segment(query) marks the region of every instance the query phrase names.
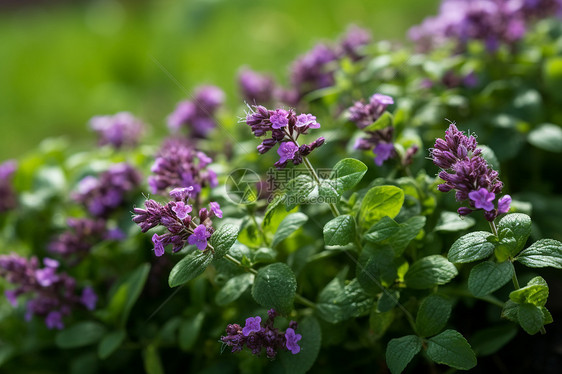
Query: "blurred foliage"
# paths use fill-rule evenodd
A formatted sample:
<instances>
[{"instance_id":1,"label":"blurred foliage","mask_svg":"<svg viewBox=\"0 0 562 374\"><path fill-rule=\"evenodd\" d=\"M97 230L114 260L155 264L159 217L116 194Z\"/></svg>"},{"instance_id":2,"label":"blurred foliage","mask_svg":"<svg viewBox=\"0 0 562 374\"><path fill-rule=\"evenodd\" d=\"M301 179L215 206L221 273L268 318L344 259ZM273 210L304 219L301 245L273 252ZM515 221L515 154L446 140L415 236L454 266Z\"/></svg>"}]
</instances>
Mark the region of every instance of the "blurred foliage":
<instances>
[{"instance_id":1,"label":"blurred foliage","mask_svg":"<svg viewBox=\"0 0 562 374\"><path fill-rule=\"evenodd\" d=\"M167 0L146 2L104 0L67 4L27 6L7 9L0 14L0 124L3 134L0 140L0 160L17 156L36 147L41 140L49 136L67 135L70 139L89 143L86 122L94 115L129 110L150 122L156 131L163 128L163 118L172 111L177 101L186 97L194 86L202 82L212 83L222 87L230 98L236 97L236 70L246 64L258 70L267 69L279 77L286 77L288 63L321 39L333 39L344 31L348 24L355 23L372 30L376 39L404 39L405 31L437 7L437 1L397 0L393 1L281 0L262 1L238 0Z\"/></svg>"}]
</instances>

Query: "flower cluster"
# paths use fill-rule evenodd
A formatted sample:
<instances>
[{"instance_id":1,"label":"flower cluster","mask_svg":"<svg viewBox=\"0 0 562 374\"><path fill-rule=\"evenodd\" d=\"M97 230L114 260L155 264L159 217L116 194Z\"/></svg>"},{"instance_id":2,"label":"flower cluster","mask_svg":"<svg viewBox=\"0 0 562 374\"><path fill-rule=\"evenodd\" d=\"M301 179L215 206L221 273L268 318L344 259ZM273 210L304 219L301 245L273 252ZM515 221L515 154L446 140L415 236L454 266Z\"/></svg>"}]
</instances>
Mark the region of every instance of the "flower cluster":
<instances>
[{"instance_id":1,"label":"flower cluster","mask_svg":"<svg viewBox=\"0 0 562 374\"><path fill-rule=\"evenodd\" d=\"M199 250L203 251L207 249L208 245L207 241L213 233L212 218L215 217L222 218L223 213L218 203L211 201L209 211L205 208L200 209L197 219L191 216L193 208L188 202L190 195L194 190L193 186L185 188L177 188L171 191L170 195L173 199L164 206L151 199L145 201L145 209L135 208L134 211L133 221L141 228L142 232L146 232L151 229L158 226L164 226L168 231L162 235L154 234L152 238L155 255L159 257L164 255L166 245L172 245L172 251L176 252L182 249L186 244L195 245Z\"/></svg>"},{"instance_id":2,"label":"flower cluster","mask_svg":"<svg viewBox=\"0 0 562 374\"><path fill-rule=\"evenodd\" d=\"M525 34L528 23L537 19L560 14L562 10L562 2L555 0L479 0L473 1L463 0L443 0L437 16L428 18L421 24L410 29L409 35L421 51L427 51L450 42L454 42L461 51L469 40L478 40L483 41L489 51L495 51L501 43L512 44L522 38Z\"/></svg>"},{"instance_id":3,"label":"flower cluster","mask_svg":"<svg viewBox=\"0 0 562 374\"><path fill-rule=\"evenodd\" d=\"M288 327L284 333L274 327L274 322L277 315L276 310L272 309L268 311L268 319L262 324L261 316L251 317L247 317L244 328L237 324L229 324L226 329L227 335L221 337L220 341L227 346L232 348L231 352L239 352L246 346L251 350L253 355L259 355L265 348L266 356L271 359L275 358L279 350L287 350L294 354L299 353L301 348L298 344L302 337L301 334L296 334L297 323L291 320Z\"/></svg>"},{"instance_id":4,"label":"flower cluster","mask_svg":"<svg viewBox=\"0 0 562 374\"><path fill-rule=\"evenodd\" d=\"M388 106L395 103L392 97L377 93L370 97L368 104L362 100L355 103L349 110L349 119L356 124L359 129L364 129L380 118ZM392 140L394 129L390 126L383 129L372 131L365 131L368 137L358 139L354 147L363 150L372 150L376 156L374 161L377 166L381 166L386 160L395 156L396 154Z\"/></svg>"},{"instance_id":5,"label":"flower cluster","mask_svg":"<svg viewBox=\"0 0 562 374\"><path fill-rule=\"evenodd\" d=\"M62 233L49 243L48 250L63 257L68 260L70 264L75 264L81 261L89 252L94 245L104 239L117 239L115 232L107 230L105 221L100 219L78 218L68 218L67 223L68 229Z\"/></svg>"},{"instance_id":6,"label":"flower cluster","mask_svg":"<svg viewBox=\"0 0 562 374\"><path fill-rule=\"evenodd\" d=\"M456 190L456 198L458 202L468 201L470 207L462 207L457 210L460 215L467 215L477 209L483 209L487 220L492 221L500 214L506 213L510 210L511 198L508 194L498 199L497 210L494 201L501 192L503 184L498 178L498 172L490 168L482 156L482 150L477 147L477 142L474 136L466 136L463 132L458 130L455 124L451 124L445 134L445 139L437 139L431 153L432 159L435 165L442 169L438 176L446 182L437 187L442 192L447 192L451 190Z\"/></svg>"},{"instance_id":7,"label":"flower cluster","mask_svg":"<svg viewBox=\"0 0 562 374\"><path fill-rule=\"evenodd\" d=\"M216 126L215 115L218 109L223 103L225 99L225 94L221 89L215 86L202 86L197 89L193 100L186 100L178 103L175 110L168 118L168 125L171 130L175 132L179 131L181 127L187 127L190 131L190 136L197 138L205 138Z\"/></svg>"},{"instance_id":8,"label":"flower cluster","mask_svg":"<svg viewBox=\"0 0 562 374\"><path fill-rule=\"evenodd\" d=\"M204 153L196 150L186 141L175 139L170 139L165 141L156 157L153 165L150 171L155 174L149 177L148 182L152 193L166 194L171 189L181 187L193 187L192 196L197 197L202 188L207 186L214 187L218 186L217 176L213 170L206 168L213 160Z\"/></svg>"},{"instance_id":9,"label":"flower cluster","mask_svg":"<svg viewBox=\"0 0 562 374\"><path fill-rule=\"evenodd\" d=\"M302 159L307 156L315 149L324 144L325 139L320 137L310 144L299 145L297 140L300 135L307 134L308 129L316 129L320 128L320 124L316 122L316 117L310 114L304 114L296 115L294 111L282 109L270 110L262 106L255 105L246 115L245 121L257 138L271 133L271 137L264 140L257 148L259 153L263 154L267 152L279 143L278 154L281 158L274 164L278 168L284 168L290 160L295 165L302 163Z\"/></svg>"},{"instance_id":10,"label":"flower cluster","mask_svg":"<svg viewBox=\"0 0 562 374\"><path fill-rule=\"evenodd\" d=\"M21 295L29 295L30 299L26 302L26 320L30 321L33 315L44 318L46 326L50 329L64 329L63 317L69 315L72 309L78 306L82 306L93 311L97 302L97 296L91 287L84 288L81 295L76 294L76 280L65 273L58 272L59 265L58 261L48 258L43 259L44 266L40 267L39 260L35 257L27 259L14 254L0 256L0 276L16 286L17 288L5 291L6 297L13 306L18 306L17 298Z\"/></svg>"},{"instance_id":11,"label":"flower cluster","mask_svg":"<svg viewBox=\"0 0 562 374\"><path fill-rule=\"evenodd\" d=\"M91 215L95 217L106 217L122 204L126 193L136 188L140 183L142 178L139 172L133 167L126 163L119 163L111 166L108 170L104 172L97 178L93 176L88 176L79 181L78 190L73 196L75 200L83 204L88 210Z\"/></svg>"},{"instance_id":12,"label":"flower cluster","mask_svg":"<svg viewBox=\"0 0 562 374\"><path fill-rule=\"evenodd\" d=\"M12 178L17 166L15 161L10 160L0 164L0 213L5 212L11 210L15 208L17 204L17 198L14 190L12 184Z\"/></svg>"},{"instance_id":13,"label":"flower cluster","mask_svg":"<svg viewBox=\"0 0 562 374\"><path fill-rule=\"evenodd\" d=\"M91 119L89 123L90 128L98 134L98 145L110 145L118 149L124 147L133 147L137 145L139 139L145 130L145 126L143 122L134 117L130 112L121 112L114 115L96 116Z\"/></svg>"}]
</instances>

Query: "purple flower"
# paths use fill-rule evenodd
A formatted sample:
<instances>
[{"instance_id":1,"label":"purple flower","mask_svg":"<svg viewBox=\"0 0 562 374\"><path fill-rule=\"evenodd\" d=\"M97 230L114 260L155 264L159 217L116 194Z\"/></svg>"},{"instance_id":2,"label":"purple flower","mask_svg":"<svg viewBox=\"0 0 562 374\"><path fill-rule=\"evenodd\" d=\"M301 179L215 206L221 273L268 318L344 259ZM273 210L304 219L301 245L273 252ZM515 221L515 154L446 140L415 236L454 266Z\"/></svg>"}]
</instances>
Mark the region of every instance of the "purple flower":
<instances>
[{"instance_id":1,"label":"purple flower","mask_svg":"<svg viewBox=\"0 0 562 374\"><path fill-rule=\"evenodd\" d=\"M468 194L475 207L478 209L483 209L486 211L490 211L494 209L494 205L493 202L495 198L495 194L489 191L484 188L478 190L472 191Z\"/></svg>"},{"instance_id":2,"label":"purple flower","mask_svg":"<svg viewBox=\"0 0 562 374\"><path fill-rule=\"evenodd\" d=\"M512 199L510 195L505 195L499 199L498 202L498 211L497 209L498 214L502 214L506 213L510 210L510 206L512 201Z\"/></svg>"},{"instance_id":3,"label":"purple flower","mask_svg":"<svg viewBox=\"0 0 562 374\"><path fill-rule=\"evenodd\" d=\"M270 119L272 126L273 129L280 129L287 126L289 122L288 116L289 114L290 113L285 110L281 109L276 109L274 113L270 115Z\"/></svg>"},{"instance_id":4,"label":"purple flower","mask_svg":"<svg viewBox=\"0 0 562 374\"><path fill-rule=\"evenodd\" d=\"M285 163L289 160L292 160L294 157L299 148L294 143L290 142L284 142L280 144L280 145L277 152L280 157L279 162L281 163Z\"/></svg>"},{"instance_id":5,"label":"purple flower","mask_svg":"<svg viewBox=\"0 0 562 374\"><path fill-rule=\"evenodd\" d=\"M212 211L216 217L221 218L223 217L223 213L220 207L220 205L216 202L210 202L209 204Z\"/></svg>"},{"instance_id":6,"label":"purple flower","mask_svg":"<svg viewBox=\"0 0 562 374\"><path fill-rule=\"evenodd\" d=\"M5 292L5 296L12 306L16 307L17 305L17 292L14 290L6 290Z\"/></svg>"},{"instance_id":7,"label":"purple flower","mask_svg":"<svg viewBox=\"0 0 562 374\"><path fill-rule=\"evenodd\" d=\"M305 127L315 129L320 128L320 124L316 122L316 117L311 114L301 114L297 116L296 121L297 119L295 126L299 128Z\"/></svg>"},{"instance_id":8,"label":"purple flower","mask_svg":"<svg viewBox=\"0 0 562 374\"><path fill-rule=\"evenodd\" d=\"M58 261L50 258L45 257L43 260L43 262L46 267L55 269L59 267L59 265L60 265Z\"/></svg>"},{"instance_id":9,"label":"purple flower","mask_svg":"<svg viewBox=\"0 0 562 374\"><path fill-rule=\"evenodd\" d=\"M318 44L312 50L296 59L291 66L291 82L298 93L299 99L308 93L320 89L334 85L334 70L329 64L338 59L337 53L330 47L324 44Z\"/></svg>"},{"instance_id":10,"label":"purple flower","mask_svg":"<svg viewBox=\"0 0 562 374\"><path fill-rule=\"evenodd\" d=\"M45 319L45 323L48 329L53 329L55 328L60 330L64 328L64 325L62 321L62 316L60 312L56 311L52 311L47 315Z\"/></svg>"},{"instance_id":11,"label":"purple flower","mask_svg":"<svg viewBox=\"0 0 562 374\"><path fill-rule=\"evenodd\" d=\"M95 220L84 218L69 218L67 221L68 229L61 234L48 244L48 250L53 253L63 256L70 263L75 264L82 260L89 252L92 247L100 241L106 238L107 232L105 221L97 219Z\"/></svg>"},{"instance_id":12,"label":"purple flower","mask_svg":"<svg viewBox=\"0 0 562 374\"><path fill-rule=\"evenodd\" d=\"M220 88L213 86L202 86L197 89L192 101L186 100L179 103L174 111L168 118L168 125L171 130L176 132L185 126L190 129L190 137L201 138L205 138L216 126L215 114L218 109L224 102L224 93Z\"/></svg>"},{"instance_id":13,"label":"purple flower","mask_svg":"<svg viewBox=\"0 0 562 374\"><path fill-rule=\"evenodd\" d=\"M370 99L370 103L371 105L384 106L385 110L388 105L390 105L394 104L394 101L392 97L385 95L377 93L375 93Z\"/></svg>"},{"instance_id":14,"label":"purple flower","mask_svg":"<svg viewBox=\"0 0 562 374\"><path fill-rule=\"evenodd\" d=\"M152 241L154 245L154 252L157 257L158 257L162 256L165 252L164 246L158 234L154 234L152 238Z\"/></svg>"},{"instance_id":15,"label":"purple flower","mask_svg":"<svg viewBox=\"0 0 562 374\"><path fill-rule=\"evenodd\" d=\"M367 30L354 25L353 25L348 28L345 37L340 41L341 54L350 58L355 61L359 60L363 57L361 51L365 46L371 43L372 39L370 32Z\"/></svg>"},{"instance_id":16,"label":"purple flower","mask_svg":"<svg viewBox=\"0 0 562 374\"><path fill-rule=\"evenodd\" d=\"M273 101L273 95L275 91L275 84L272 78L268 76L262 75L249 69L245 68L238 73L238 81L241 92L246 101L253 103L267 104Z\"/></svg>"},{"instance_id":17,"label":"purple flower","mask_svg":"<svg viewBox=\"0 0 562 374\"><path fill-rule=\"evenodd\" d=\"M88 310L94 310L98 299L98 297L94 291L91 287L85 287L82 293L80 300L83 305L85 305Z\"/></svg>"},{"instance_id":18,"label":"purple flower","mask_svg":"<svg viewBox=\"0 0 562 374\"><path fill-rule=\"evenodd\" d=\"M246 319L245 325L242 331L242 332L244 336L248 336L253 332L259 332L261 329L261 319L260 315L255 317L250 317Z\"/></svg>"},{"instance_id":19,"label":"purple flower","mask_svg":"<svg viewBox=\"0 0 562 374\"><path fill-rule=\"evenodd\" d=\"M195 189L191 186L187 187L184 187L176 188L170 191L169 195L175 199L177 201L181 201L186 202L188 199L191 193L191 192Z\"/></svg>"},{"instance_id":20,"label":"purple flower","mask_svg":"<svg viewBox=\"0 0 562 374\"><path fill-rule=\"evenodd\" d=\"M143 133L145 129L144 123L134 117L131 113L125 112L121 112L114 115L100 116L93 117L90 121L90 126L99 136L98 145L111 145L118 149L122 147L132 147L136 146L140 137Z\"/></svg>"},{"instance_id":21,"label":"purple flower","mask_svg":"<svg viewBox=\"0 0 562 374\"><path fill-rule=\"evenodd\" d=\"M58 280L58 277L56 273L56 268L47 267L47 268L35 270L36 281L43 287L48 287L54 283Z\"/></svg>"},{"instance_id":22,"label":"purple flower","mask_svg":"<svg viewBox=\"0 0 562 374\"><path fill-rule=\"evenodd\" d=\"M207 228L202 224L198 225L193 231L193 234L189 236L188 241L189 245L196 245L198 249L202 251L206 249L207 247L207 240L211 235L207 230Z\"/></svg>"},{"instance_id":23,"label":"purple flower","mask_svg":"<svg viewBox=\"0 0 562 374\"><path fill-rule=\"evenodd\" d=\"M185 219L192 210L192 209L191 205L186 204L182 201L178 201L172 209L176 214L178 218L182 220Z\"/></svg>"},{"instance_id":24,"label":"purple flower","mask_svg":"<svg viewBox=\"0 0 562 374\"><path fill-rule=\"evenodd\" d=\"M189 142L176 139L167 139L163 144L156 158L151 170L154 175L150 176L148 180L152 193L168 194L168 189L183 188L192 188L190 197L196 199L202 188L207 186L214 187L217 185L216 176L212 171L206 168L209 158L202 152L195 150ZM188 192L186 191L182 192L176 191L174 198Z\"/></svg>"},{"instance_id":25,"label":"purple flower","mask_svg":"<svg viewBox=\"0 0 562 374\"><path fill-rule=\"evenodd\" d=\"M16 194L12 185L13 175L17 167L16 161L10 160L0 164L0 213L9 211L14 209L17 205L17 199Z\"/></svg>"},{"instance_id":26,"label":"purple flower","mask_svg":"<svg viewBox=\"0 0 562 374\"><path fill-rule=\"evenodd\" d=\"M494 209L494 198L500 194L504 184L499 180L497 171L491 169L481 155L481 149L477 148L476 139L472 136L467 136L452 123L445 133L445 139L437 139L431 153L434 164L442 169L438 176L446 182L437 186L441 192L447 192L454 189L457 201L469 201L470 208L459 209L458 214L467 215L475 209L485 209L485 218L492 222L500 213ZM507 200L502 200L501 208L505 209Z\"/></svg>"},{"instance_id":27,"label":"purple flower","mask_svg":"<svg viewBox=\"0 0 562 374\"><path fill-rule=\"evenodd\" d=\"M394 152L394 145L391 143L380 142L382 143L377 144L375 148L373 149L373 153L376 155L375 160L375 164L378 166L382 166L382 165L385 161L393 156Z\"/></svg>"},{"instance_id":28,"label":"purple flower","mask_svg":"<svg viewBox=\"0 0 562 374\"><path fill-rule=\"evenodd\" d=\"M302 337L301 334L295 334L295 331L291 328L287 328L286 333L285 331L286 345L287 349L293 354L295 354L299 353L301 348L300 347L297 343L301 340Z\"/></svg>"}]
</instances>

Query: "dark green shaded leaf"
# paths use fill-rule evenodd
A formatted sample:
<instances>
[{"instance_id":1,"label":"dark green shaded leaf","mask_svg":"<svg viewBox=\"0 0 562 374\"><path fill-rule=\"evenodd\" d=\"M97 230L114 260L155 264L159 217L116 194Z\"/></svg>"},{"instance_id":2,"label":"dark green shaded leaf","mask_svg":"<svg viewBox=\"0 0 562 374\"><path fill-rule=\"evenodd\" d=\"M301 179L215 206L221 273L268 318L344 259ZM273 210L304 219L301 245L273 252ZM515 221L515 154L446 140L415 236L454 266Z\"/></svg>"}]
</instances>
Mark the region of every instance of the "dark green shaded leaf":
<instances>
[{"instance_id":1,"label":"dark green shaded leaf","mask_svg":"<svg viewBox=\"0 0 562 374\"><path fill-rule=\"evenodd\" d=\"M513 264L509 261L505 261L501 263L495 263L488 260L477 265L471 270L468 281L468 288L473 295L477 297L483 297L497 290L510 281L514 272Z\"/></svg>"},{"instance_id":2,"label":"dark green shaded leaf","mask_svg":"<svg viewBox=\"0 0 562 374\"><path fill-rule=\"evenodd\" d=\"M210 251L202 252L197 251L186 256L175 265L170 272L168 282L170 287L175 287L183 284L195 278L204 272L213 259Z\"/></svg>"},{"instance_id":3,"label":"dark green shaded leaf","mask_svg":"<svg viewBox=\"0 0 562 374\"><path fill-rule=\"evenodd\" d=\"M148 345L143 351L143 357L144 367L147 374L164 374L164 371L160 357L157 346L153 344Z\"/></svg>"},{"instance_id":4,"label":"dark green shaded leaf","mask_svg":"<svg viewBox=\"0 0 562 374\"><path fill-rule=\"evenodd\" d=\"M92 321L85 321L66 328L57 334L55 341L57 346L60 348L74 348L89 345L99 341L105 333L105 327L100 323Z\"/></svg>"},{"instance_id":5,"label":"dark green shaded leaf","mask_svg":"<svg viewBox=\"0 0 562 374\"><path fill-rule=\"evenodd\" d=\"M126 332L123 330L116 330L118 331L113 331L105 335L103 339L100 342L98 346L98 354L99 358L103 360L107 358L121 346L126 337Z\"/></svg>"},{"instance_id":6,"label":"dark green shaded leaf","mask_svg":"<svg viewBox=\"0 0 562 374\"><path fill-rule=\"evenodd\" d=\"M368 169L366 165L360 161L352 158L347 158L338 162L333 168L329 179L322 180L319 189L319 196L332 200L334 198L338 200L344 192L352 188L359 183Z\"/></svg>"},{"instance_id":7,"label":"dark green shaded leaf","mask_svg":"<svg viewBox=\"0 0 562 374\"><path fill-rule=\"evenodd\" d=\"M228 280L215 297L215 301L217 305L222 306L226 305L238 299L254 281L254 275L251 273L244 273Z\"/></svg>"},{"instance_id":8,"label":"dark green shaded leaf","mask_svg":"<svg viewBox=\"0 0 562 374\"><path fill-rule=\"evenodd\" d=\"M455 212L445 212L447 211L441 213L439 220L437 224L434 229L436 231L450 232L454 232L458 231L465 230L471 227L475 224L475 220L473 218L466 216L461 216Z\"/></svg>"},{"instance_id":9,"label":"dark green shaded leaf","mask_svg":"<svg viewBox=\"0 0 562 374\"><path fill-rule=\"evenodd\" d=\"M440 332L445 326L449 318L452 308L451 302L441 296L433 294L427 297L420 306L416 319L416 330L419 335L425 337L432 336Z\"/></svg>"},{"instance_id":10,"label":"dark green shaded leaf","mask_svg":"<svg viewBox=\"0 0 562 374\"><path fill-rule=\"evenodd\" d=\"M214 249L214 253L213 255L215 259L219 259L229 252L228 251L236 241L239 233L239 229L237 226L229 224L224 224L217 229L212 235L210 239L210 243Z\"/></svg>"},{"instance_id":11,"label":"dark green shaded leaf","mask_svg":"<svg viewBox=\"0 0 562 374\"><path fill-rule=\"evenodd\" d=\"M528 141L533 145L538 148L551 152L562 152L562 127L552 124L547 123L539 126L531 131L528 135Z\"/></svg>"},{"instance_id":12,"label":"dark green shaded leaf","mask_svg":"<svg viewBox=\"0 0 562 374\"><path fill-rule=\"evenodd\" d=\"M298 327L296 333L301 334L302 338L298 343L302 350L297 354L293 354L289 352L283 352L280 356L281 362L285 369L287 374L296 374L305 373L311 369L317 357L321 347L322 337L322 333L321 328L316 318L312 316L308 316L299 321Z\"/></svg>"},{"instance_id":13,"label":"dark green shaded leaf","mask_svg":"<svg viewBox=\"0 0 562 374\"><path fill-rule=\"evenodd\" d=\"M476 358L472 350L470 345L460 333L454 330L446 330L440 334L429 339L427 345L427 356L437 363L444 364L460 370L468 370L476 366L477 362Z\"/></svg>"},{"instance_id":14,"label":"dark green shaded leaf","mask_svg":"<svg viewBox=\"0 0 562 374\"><path fill-rule=\"evenodd\" d=\"M410 288L421 289L430 288L436 285L446 284L458 274L456 267L450 262L442 256L438 255L431 255L423 258L415 262L409 269L404 278L405 282Z\"/></svg>"},{"instance_id":15,"label":"dark green shaded leaf","mask_svg":"<svg viewBox=\"0 0 562 374\"><path fill-rule=\"evenodd\" d=\"M422 345L422 341L418 336L412 335L402 337L390 340L387 346L386 353L386 362L389 369L392 374L398 374L402 372L413 358L421 349Z\"/></svg>"},{"instance_id":16,"label":"dark green shaded leaf","mask_svg":"<svg viewBox=\"0 0 562 374\"><path fill-rule=\"evenodd\" d=\"M533 335L540 331L543 326L544 315L540 308L534 305L530 304L520 304L518 311L518 320L521 326L528 334Z\"/></svg>"},{"instance_id":17,"label":"dark green shaded leaf","mask_svg":"<svg viewBox=\"0 0 562 374\"><path fill-rule=\"evenodd\" d=\"M252 288L252 295L258 304L268 309L273 308L282 314L286 314L290 312L292 308L297 286L297 284L294 273L286 264L277 262L259 269Z\"/></svg>"},{"instance_id":18,"label":"dark green shaded leaf","mask_svg":"<svg viewBox=\"0 0 562 374\"><path fill-rule=\"evenodd\" d=\"M515 251L513 255L523 248L531 232L531 220L529 216L525 214L521 213L513 213L505 216L499 221L498 226L498 231L500 232L504 229L510 229L513 235L517 242L517 246L515 247Z\"/></svg>"},{"instance_id":19,"label":"dark green shaded leaf","mask_svg":"<svg viewBox=\"0 0 562 374\"><path fill-rule=\"evenodd\" d=\"M388 286L397 278L397 269L394 263L394 251L388 246L374 247L366 246L362 252L357 267L357 279L364 291L373 296L380 292L384 286Z\"/></svg>"},{"instance_id":20,"label":"dark green shaded leaf","mask_svg":"<svg viewBox=\"0 0 562 374\"><path fill-rule=\"evenodd\" d=\"M477 331L472 337L470 341L474 351L479 356L486 356L495 353L504 346L516 336L518 328L512 324L504 324Z\"/></svg>"},{"instance_id":21,"label":"dark green shaded leaf","mask_svg":"<svg viewBox=\"0 0 562 374\"><path fill-rule=\"evenodd\" d=\"M562 269L562 243L556 240L550 239L541 239L534 243L529 247L521 252L517 257L516 260L529 267L539 268L540 267L552 267Z\"/></svg>"},{"instance_id":22,"label":"dark green shaded leaf","mask_svg":"<svg viewBox=\"0 0 562 374\"><path fill-rule=\"evenodd\" d=\"M388 238L399 230L400 226L399 224L395 222L391 217L385 216L379 221L369 228L369 229L363 238L369 242L375 243L379 242Z\"/></svg>"},{"instance_id":23,"label":"dark green shaded leaf","mask_svg":"<svg viewBox=\"0 0 562 374\"><path fill-rule=\"evenodd\" d=\"M181 349L187 351L191 349L194 345L199 335L204 319L204 312L200 312L193 317L183 320L180 325L179 330L178 341Z\"/></svg>"},{"instance_id":24,"label":"dark green shaded leaf","mask_svg":"<svg viewBox=\"0 0 562 374\"><path fill-rule=\"evenodd\" d=\"M483 259L488 257L494 252L494 244L490 243L487 239L491 234L489 232L477 231L465 235L456 240L449 251L448 256L449 261L456 263L467 263Z\"/></svg>"},{"instance_id":25,"label":"dark green shaded leaf","mask_svg":"<svg viewBox=\"0 0 562 374\"><path fill-rule=\"evenodd\" d=\"M411 217L403 223L400 224L400 229L383 242L391 246L394 249L396 257L397 256L401 255L408 245L413 239L417 237L418 233L422 230L425 225L426 217L422 216L415 216Z\"/></svg>"},{"instance_id":26,"label":"dark green shaded leaf","mask_svg":"<svg viewBox=\"0 0 562 374\"><path fill-rule=\"evenodd\" d=\"M314 189L316 184L310 176L306 174L300 174L289 182L286 187L285 204L285 208L288 212L302 203L306 201L307 198Z\"/></svg>"}]
</instances>

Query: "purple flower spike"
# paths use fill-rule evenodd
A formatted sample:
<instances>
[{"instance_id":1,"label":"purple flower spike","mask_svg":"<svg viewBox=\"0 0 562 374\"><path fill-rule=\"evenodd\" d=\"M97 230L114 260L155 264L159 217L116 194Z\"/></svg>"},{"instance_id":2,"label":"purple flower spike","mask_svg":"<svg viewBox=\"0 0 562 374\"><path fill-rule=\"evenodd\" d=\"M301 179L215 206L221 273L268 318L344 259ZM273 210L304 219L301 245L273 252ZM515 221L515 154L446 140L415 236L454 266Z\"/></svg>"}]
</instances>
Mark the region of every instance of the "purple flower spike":
<instances>
[{"instance_id":1,"label":"purple flower spike","mask_svg":"<svg viewBox=\"0 0 562 374\"><path fill-rule=\"evenodd\" d=\"M390 143L381 142L373 149L373 153L376 155L375 160L375 164L378 166L382 166L382 165L387 159L391 158L394 152L394 145Z\"/></svg>"},{"instance_id":2,"label":"purple flower spike","mask_svg":"<svg viewBox=\"0 0 562 374\"><path fill-rule=\"evenodd\" d=\"M242 330L242 332L244 336L248 336L253 332L259 332L261 329L261 319L260 315L255 317L250 317L246 319L246 322L244 327Z\"/></svg>"},{"instance_id":3,"label":"purple flower spike","mask_svg":"<svg viewBox=\"0 0 562 374\"><path fill-rule=\"evenodd\" d=\"M486 190L485 188L478 189L480 190L470 192L469 195L470 200L473 202L475 207L479 209L483 209L486 211L490 211L494 209L493 201L495 198L495 194Z\"/></svg>"},{"instance_id":4,"label":"purple flower spike","mask_svg":"<svg viewBox=\"0 0 562 374\"><path fill-rule=\"evenodd\" d=\"M188 243L191 245L196 245L198 249L202 251L206 249L207 247L207 240L211 235L203 224L201 224L194 229L193 233L188 239Z\"/></svg>"},{"instance_id":5,"label":"purple flower spike","mask_svg":"<svg viewBox=\"0 0 562 374\"><path fill-rule=\"evenodd\" d=\"M300 347L297 343L301 340L302 337L301 334L295 334L295 331L291 328L287 328L286 333L285 331L286 345L287 349L293 354L295 354L299 353L301 348Z\"/></svg>"},{"instance_id":6,"label":"purple flower spike","mask_svg":"<svg viewBox=\"0 0 562 374\"><path fill-rule=\"evenodd\" d=\"M182 201L178 201L180 202L176 202L175 206L172 209L176 214L178 218L182 220L185 219L192 210L192 209L191 205L186 204Z\"/></svg>"},{"instance_id":7,"label":"purple flower spike","mask_svg":"<svg viewBox=\"0 0 562 374\"><path fill-rule=\"evenodd\" d=\"M154 251L156 256L159 257L163 255L165 253L164 246L158 234L154 234L152 238L152 241L154 245Z\"/></svg>"},{"instance_id":8,"label":"purple flower spike","mask_svg":"<svg viewBox=\"0 0 562 374\"><path fill-rule=\"evenodd\" d=\"M9 211L13 209L17 206L17 197L12 184L13 175L17 167L16 161L10 160L0 164L0 213Z\"/></svg>"},{"instance_id":9,"label":"purple flower spike","mask_svg":"<svg viewBox=\"0 0 562 374\"><path fill-rule=\"evenodd\" d=\"M377 93L370 98L370 101L371 105L376 105L385 106L386 109L386 106L394 104L394 101L392 97L385 95Z\"/></svg>"},{"instance_id":10,"label":"purple flower spike","mask_svg":"<svg viewBox=\"0 0 562 374\"><path fill-rule=\"evenodd\" d=\"M60 312L56 311L52 311L47 315L45 319L45 323L48 329L57 329L61 330L65 327L62 321L62 316Z\"/></svg>"},{"instance_id":11,"label":"purple flower spike","mask_svg":"<svg viewBox=\"0 0 562 374\"><path fill-rule=\"evenodd\" d=\"M295 154L299 149L294 143L290 142L284 142L280 144L280 145L277 152L280 157L279 163L283 164L287 162L288 160L292 160L294 158Z\"/></svg>"},{"instance_id":12,"label":"purple flower spike","mask_svg":"<svg viewBox=\"0 0 562 374\"><path fill-rule=\"evenodd\" d=\"M17 292L14 290L6 290L5 292L5 296L12 306L16 307L17 305Z\"/></svg>"},{"instance_id":13,"label":"purple flower spike","mask_svg":"<svg viewBox=\"0 0 562 374\"><path fill-rule=\"evenodd\" d=\"M44 265L49 268L53 268L55 269L59 267L59 262L56 260L49 258L45 257L43 260Z\"/></svg>"},{"instance_id":14,"label":"purple flower spike","mask_svg":"<svg viewBox=\"0 0 562 374\"><path fill-rule=\"evenodd\" d=\"M190 195L190 194L194 189L193 185L188 187L182 188L175 188L169 192L170 196L172 197L177 201L182 201L186 202Z\"/></svg>"},{"instance_id":15,"label":"purple flower spike","mask_svg":"<svg viewBox=\"0 0 562 374\"><path fill-rule=\"evenodd\" d=\"M221 218L223 217L223 213L221 209L219 204L216 202L210 202L210 204L209 204L212 211L216 217Z\"/></svg>"},{"instance_id":16,"label":"purple flower spike","mask_svg":"<svg viewBox=\"0 0 562 374\"><path fill-rule=\"evenodd\" d=\"M142 122L134 117L131 113L125 112L121 112L114 115L100 116L93 117L90 121L90 126L99 136L98 145L110 145L117 149L124 147L133 147L137 145L139 139L144 132L145 126Z\"/></svg>"},{"instance_id":17,"label":"purple flower spike","mask_svg":"<svg viewBox=\"0 0 562 374\"><path fill-rule=\"evenodd\" d=\"M80 300L83 305L85 305L88 310L94 310L98 299L97 295L91 287L85 287L82 294Z\"/></svg>"},{"instance_id":18,"label":"purple flower spike","mask_svg":"<svg viewBox=\"0 0 562 374\"><path fill-rule=\"evenodd\" d=\"M320 128L320 123L319 125L316 121L316 117L311 114L302 114L298 115L296 119L297 119L295 126L298 127L303 127L308 126L308 128L314 128L312 129Z\"/></svg>"},{"instance_id":19,"label":"purple flower spike","mask_svg":"<svg viewBox=\"0 0 562 374\"><path fill-rule=\"evenodd\" d=\"M498 214L502 214L506 213L510 210L510 206L512 201L512 199L510 195L504 195L503 197L498 200L498 208L497 212Z\"/></svg>"},{"instance_id":20,"label":"purple flower spike","mask_svg":"<svg viewBox=\"0 0 562 374\"><path fill-rule=\"evenodd\" d=\"M49 287L50 286L58 280L58 277L56 273L56 268L47 267L45 268L36 270L35 275L36 279L39 284L40 285L44 287Z\"/></svg>"}]
</instances>

